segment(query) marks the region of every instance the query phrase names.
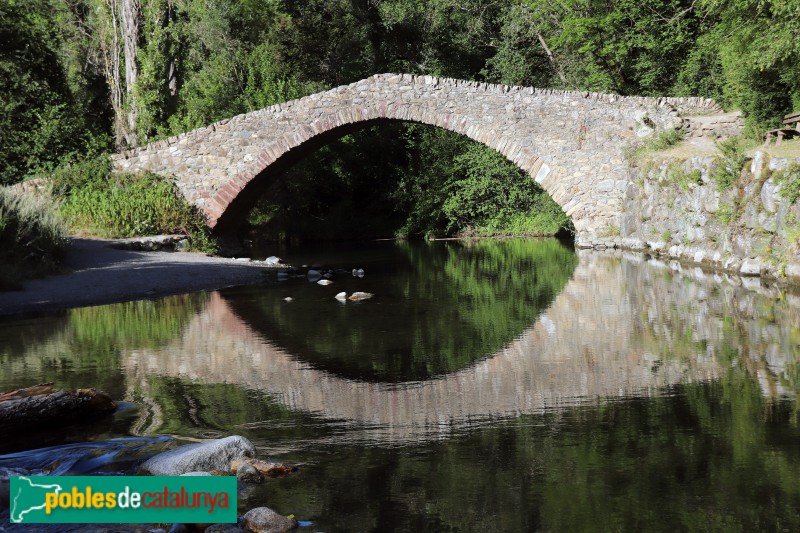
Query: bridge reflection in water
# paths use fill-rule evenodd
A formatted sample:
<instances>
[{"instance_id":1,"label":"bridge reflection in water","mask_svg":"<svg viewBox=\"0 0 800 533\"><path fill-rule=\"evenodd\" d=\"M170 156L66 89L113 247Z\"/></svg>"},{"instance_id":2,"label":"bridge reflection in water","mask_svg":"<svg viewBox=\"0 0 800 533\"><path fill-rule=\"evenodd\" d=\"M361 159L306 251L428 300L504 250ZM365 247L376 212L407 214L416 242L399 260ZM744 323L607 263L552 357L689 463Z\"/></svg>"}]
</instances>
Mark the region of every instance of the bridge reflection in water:
<instances>
[{"instance_id":1,"label":"bridge reflection in water","mask_svg":"<svg viewBox=\"0 0 800 533\"><path fill-rule=\"evenodd\" d=\"M704 315L702 300L675 294L675 287L685 287L648 266L599 254L584 253L570 281L535 323L498 352L464 369L428 380L402 383L375 383L350 379L316 368L260 335L234 311L232 304L219 293L213 293L204 308L184 330L179 338L161 348L122 350L121 365L130 390L147 396L149 375L178 377L206 384L225 383L264 393L289 409L360 426L364 438L389 445L444 437L461 428L507 417L557 410L603 399L661 394L671 385L715 378L722 372L713 348L722 334L716 317ZM157 397L145 402L157 406Z\"/></svg>"}]
</instances>

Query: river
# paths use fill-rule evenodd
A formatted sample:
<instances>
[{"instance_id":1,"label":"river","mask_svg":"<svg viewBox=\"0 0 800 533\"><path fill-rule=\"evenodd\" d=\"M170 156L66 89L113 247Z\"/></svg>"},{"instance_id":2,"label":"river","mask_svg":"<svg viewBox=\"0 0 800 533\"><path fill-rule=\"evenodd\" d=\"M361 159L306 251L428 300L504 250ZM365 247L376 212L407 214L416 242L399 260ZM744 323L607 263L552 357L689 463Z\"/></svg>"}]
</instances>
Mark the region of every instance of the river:
<instances>
[{"instance_id":1,"label":"river","mask_svg":"<svg viewBox=\"0 0 800 533\"><path fill-rule=\"evenodd\" d=\"M304 465L296 474L249 488L241 497L243 509L261 504L314 524L308 531L553 531L800 530L800 416L796 396L800 382L800 296L747 279L683 269L637 255L576 251L555 240L490 240L474 242L386 242L287 249L280 254L288 263L337 270L328 287L301 278L272 278L258 285L95 307L0 322L0 391L50 381L64 388L96 387L123 401L123 410L102 422L34 435L5 435L0 453L65 442L165 435L188 439L243 435L255 443L261 455ZM375 293L371 300L341 303L333 297L338 291ZM365 269L363 278L351 274L353 268Z\"/></svg>"}]
</instances>

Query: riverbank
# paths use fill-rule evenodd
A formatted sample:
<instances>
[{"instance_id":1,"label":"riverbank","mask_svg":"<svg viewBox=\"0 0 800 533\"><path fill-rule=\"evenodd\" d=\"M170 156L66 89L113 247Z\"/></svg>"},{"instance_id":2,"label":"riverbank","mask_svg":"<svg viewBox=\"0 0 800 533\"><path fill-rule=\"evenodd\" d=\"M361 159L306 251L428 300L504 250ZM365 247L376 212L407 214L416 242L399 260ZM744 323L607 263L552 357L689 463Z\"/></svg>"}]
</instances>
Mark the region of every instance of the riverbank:
<instances>
[{"instance_id":1,"label":"riverbank","mask_svg":"<svg viewBox=\"0 0 800 533\"><path fill-rule=\"evenodd\" d=\"M46 312L91 305L97 305L204 290L213 290L230 286L256 283L263 279L264 272L275 268L262 263L208 256L198 253L159 251L134 251L113 248L114 240L73 238L69 245L64 266L69 269L68 273L25 281L21 290L0 292L0 316L33 312Z\"/></svg>"}]
</instances>

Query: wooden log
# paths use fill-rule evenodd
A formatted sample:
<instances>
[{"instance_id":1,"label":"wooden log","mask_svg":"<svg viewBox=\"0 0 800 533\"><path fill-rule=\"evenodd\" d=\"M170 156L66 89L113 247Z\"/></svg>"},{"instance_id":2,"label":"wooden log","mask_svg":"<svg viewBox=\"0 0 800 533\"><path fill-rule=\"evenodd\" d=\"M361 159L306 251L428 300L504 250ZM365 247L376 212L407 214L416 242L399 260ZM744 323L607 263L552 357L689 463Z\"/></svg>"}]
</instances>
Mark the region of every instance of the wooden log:
<instances>
[{"instance_id":1,"label":"wooden log","mask_svg":"<svg viewBox=\"0 0 800 533\"><path fill-rule=\"evenodd\" d=\"M61 426L80 420L89 420L112 413L118 406L107 394L91 389L65 390L54 390L53 383L48 383L0 394L0 430L6 431L14 429L24 430L44 426Z\"/></svg>"}]
</instances>

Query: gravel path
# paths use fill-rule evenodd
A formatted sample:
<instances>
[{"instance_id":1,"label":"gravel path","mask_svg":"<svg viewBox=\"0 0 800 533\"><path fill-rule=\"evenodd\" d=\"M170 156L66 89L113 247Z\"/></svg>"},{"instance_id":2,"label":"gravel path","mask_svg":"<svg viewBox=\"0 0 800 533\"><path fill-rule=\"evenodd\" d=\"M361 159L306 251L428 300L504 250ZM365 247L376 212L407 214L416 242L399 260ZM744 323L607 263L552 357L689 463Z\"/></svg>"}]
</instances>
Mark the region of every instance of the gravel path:
<instances>
[{"instance_id":1,"label":"gravel path","mask_svg":"<svg viewBox=\"0 0 800 533\"><path fill-rule=\"evenodd\" d=\"M67 256L66 265L72 272L24 282L23 290L0 292L0 316L22 313L61 310L69 308L118 302L203 290L212 290L229 286L256 283L262 280L265 272L271 269L262 263L253 263L192 253L159 251L155 252L130 251L111 248L113 241L73 238Z\"/></svg>"}]
</instances>

